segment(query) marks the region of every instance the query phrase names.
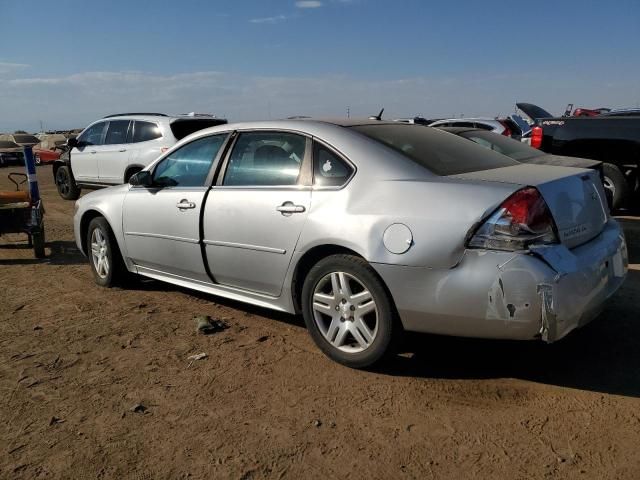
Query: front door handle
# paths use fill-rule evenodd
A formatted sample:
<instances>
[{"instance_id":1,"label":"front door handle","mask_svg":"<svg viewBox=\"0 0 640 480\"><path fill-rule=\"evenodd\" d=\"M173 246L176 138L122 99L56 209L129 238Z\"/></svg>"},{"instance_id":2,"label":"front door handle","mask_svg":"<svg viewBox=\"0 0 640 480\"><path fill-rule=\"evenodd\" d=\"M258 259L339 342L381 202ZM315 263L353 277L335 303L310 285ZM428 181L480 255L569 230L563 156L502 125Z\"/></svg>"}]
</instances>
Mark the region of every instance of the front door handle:
<instances>
[{"instance_id":1,"label":"front door handle","mask_svg":"<svg viewBox=\"0 0 640 480\"><path fill-rule=\"evenodd\" d=\"M182 199L179 203L176 204L176 207L181 210L188 209L192 209L196 208L196 204L193 202L191 202L186 199Z\"/></svg>"},{"instance_id":2,"label":"front door handle","mask_svg":"<svg viewBox=\"0 0 640 480\"><path fill-rule=\"evenodd\" d=\"M98 151L92 151L89 153L94 154L98 153L96 152Z\"/></svg>"},{"instance_id":3,"label":"front door handle","mask_svg":"<svg viewBox=\"0 0 640 480\"><path fill-rule=\"evenodd\" d=\"M123 152L126 152L126 149L121 149L117 151L121 153Z\"/></svg>"},{"instance_id":4,"label":"front door handle","mask_svg":"<svg viewBox=\"0 0 640 480\"><path fill-rule=\"evenodd\" d=\"M290 215L294 213L301 213L306 211L305 207L301 205L294 205L293 202L287 201L281 205L276 207L276 210L280 212L284 215Z\"/></svg>"}]
</instances>

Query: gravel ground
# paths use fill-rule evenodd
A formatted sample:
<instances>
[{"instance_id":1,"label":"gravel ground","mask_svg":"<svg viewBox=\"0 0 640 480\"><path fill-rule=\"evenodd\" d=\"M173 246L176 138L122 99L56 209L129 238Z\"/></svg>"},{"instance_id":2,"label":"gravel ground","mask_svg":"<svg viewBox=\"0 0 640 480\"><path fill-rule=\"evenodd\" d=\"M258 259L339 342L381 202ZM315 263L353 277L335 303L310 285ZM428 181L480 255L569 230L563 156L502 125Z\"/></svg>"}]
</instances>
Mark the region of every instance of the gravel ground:
<instances>
[{"instance_id":1,"label":"gravel ground","mask_svg":"<svg viewBox=\"0 0 640 480\"><path fill-rule=\"evenodd\" d=\"M130 478L134 479L215 478L511 478L640 478L640 314L640 216L622 216L634 264L625 283L599 319L558 343L480 341L421 335L409 335L400 354L376 372L351 371L326 359L313 345L299 317L275 313L149 281L128 290L100 288L94 284L86 261L75 248L72 229L73 203L59 199L51 178L51 166L37 169L46 208L47 259L37 261L16 235L0 238L0 478ZM230 328L209 336L196 335L193 317L204 314L225 321ZM0 188L7 189L6 168L0 170ZM192 362L187 357L203 352L209 356Z\"/></svg>"}]
</instances>

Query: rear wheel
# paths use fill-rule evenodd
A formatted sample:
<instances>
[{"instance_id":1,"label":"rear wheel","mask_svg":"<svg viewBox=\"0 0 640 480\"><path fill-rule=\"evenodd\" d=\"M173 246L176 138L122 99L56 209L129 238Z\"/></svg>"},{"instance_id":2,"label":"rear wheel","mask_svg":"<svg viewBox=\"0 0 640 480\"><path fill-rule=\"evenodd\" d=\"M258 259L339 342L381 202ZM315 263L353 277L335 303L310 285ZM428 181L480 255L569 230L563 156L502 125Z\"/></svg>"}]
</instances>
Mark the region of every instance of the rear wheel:
<instances>
[{"instance_id":1,"label":"rear wheel","mask_svg":"<svg viewBox=\"0 0 640 480\"><path fill-rule=\"evenodd\" d=\"M325 354L337 362L353 368L363 368L371 366L382 359L391 349L392 339L399 331L390 297L380 279L368 263L359 257L348 255L333 255L319 261L309 272L304 282L302 294L302 306L305 323L314 341Z\"/></svg>"},{"instance_id":2,"label":"rear wheel","mask_svg":"<svg viewBox=\"0 0 640 480\"><path fill-rule=\"evenodd\" d=\"M63 165L56 170L55 177L55 181L59 195L64 199L69 200L75 200L79 198L81 189L78 187L72 175L69 166Z\"/></svg>"},{"instance_id":3,"label":"rear wheel","mask_svg":"<svg viewBox=\"0 0 640 480\"><path fill-rule=\"evenodd\" d=\"M94 279L97 284L106 287L111 287L123 283L126 278L126 269L113 233L108 223L104 217L96 217L90 222L87 234L87 242L86 242L90 264Z\"/></svg>"},{"instance_id":4,"label":"rear wheel","mask_svg":"<svg viewBox=\"0 0 640 480\"><path fill-rule=\"evenodd\" d=\"M40 155L36 153L35 155L34 153L34 160L36 165L41 165L41 160Z\"/></svg>"},{"instance_id":5,"label":"rear wheel","mask_svg":"<svg viewBox=\"0 0 640 480\"><path fill-rule=\"evenodd\" d=\"M611 209L616 210L624 205L629 194L629 185L625 177L618 167L609 163L603 163L603 183L604 187L609 193L611 199Z\"/></svg>"}]
</instances>

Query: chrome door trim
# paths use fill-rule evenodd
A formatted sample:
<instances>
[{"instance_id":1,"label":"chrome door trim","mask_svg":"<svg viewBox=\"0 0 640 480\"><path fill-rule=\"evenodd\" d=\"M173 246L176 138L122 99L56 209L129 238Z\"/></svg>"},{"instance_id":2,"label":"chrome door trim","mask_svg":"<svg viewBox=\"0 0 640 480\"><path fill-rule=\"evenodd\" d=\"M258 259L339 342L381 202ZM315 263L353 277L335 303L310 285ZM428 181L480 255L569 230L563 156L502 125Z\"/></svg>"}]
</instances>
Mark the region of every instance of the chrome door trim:
<instances>
[{"instance_id":1,"label":"chrome door trim","mask_svg":"<svg viewBox=\"0 0 640 480\"><path fill-rule=\"evenodd\" d=\"M125 235L145 237L150 237L178 241L187 243L198 244L200 240L194 239L161 234L140 232L125 232Z\"/></svg>"},{"instance_id":2,"label":"chrome door trim","mask_svg":"<svg viewBox=\"0 0 640 480\"><path fill-rule=\"evenodd\" d=\"M220 246L252 250L278 254L285 254L287 250L276 248L268 247L246 244L231 242L218 241L208 240L204 240L205 245Z\"/></svg>"}]
</instances>

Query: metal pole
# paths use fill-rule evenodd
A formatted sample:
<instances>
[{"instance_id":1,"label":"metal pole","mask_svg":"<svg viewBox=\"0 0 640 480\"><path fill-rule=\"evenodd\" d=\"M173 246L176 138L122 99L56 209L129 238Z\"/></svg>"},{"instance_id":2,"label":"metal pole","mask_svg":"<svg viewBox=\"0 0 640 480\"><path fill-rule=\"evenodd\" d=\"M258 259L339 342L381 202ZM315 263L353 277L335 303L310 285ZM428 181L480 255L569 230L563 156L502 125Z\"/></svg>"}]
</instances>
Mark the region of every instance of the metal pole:
<instances>
[{"instance_id":1,"label":"metal pole","mask_svg":"<svg viewBox=\"0 0 640 480\"><path fill-rule=\"evenodd\" d=\"M36 204L40 200L40 196L39 191L36 174L36 167L31 145L23 147L24 155L24 161L28 176L30 197L32 204Z\"/></svg>"}]
</instances>

